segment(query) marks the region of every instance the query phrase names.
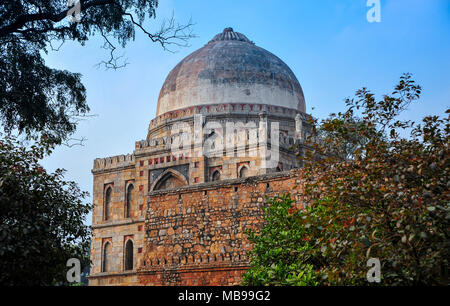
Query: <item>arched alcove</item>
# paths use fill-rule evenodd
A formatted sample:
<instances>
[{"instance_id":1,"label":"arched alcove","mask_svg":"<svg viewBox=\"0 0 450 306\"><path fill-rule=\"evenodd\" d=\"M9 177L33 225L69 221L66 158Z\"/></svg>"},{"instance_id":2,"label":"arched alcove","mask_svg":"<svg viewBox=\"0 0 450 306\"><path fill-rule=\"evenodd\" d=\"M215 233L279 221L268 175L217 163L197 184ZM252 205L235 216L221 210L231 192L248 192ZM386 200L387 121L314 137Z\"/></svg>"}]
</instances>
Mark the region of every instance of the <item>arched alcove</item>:
<instances>
[{"instance_id":1,"label":"arched alcove","mask_svg":"<svg viewBox=\"0 0 450 306\"><path fill-rule=\"evenodd\" d=\"M133 243L131 239L128 239L125 245L124 270L133 270L133 263L134 265L133 258L133 251L134 253Z\"/></svg>"},{"instance_id":2,"label":"arched alcove","mask_svg":"<svg viewBox=\"0 0 450 306\"><path fill-rule=\"evenodd\" d=\"M239 176L240 178L244 178L249 176L249 171L248 167L244 166L239 170Z\"/></svg>"},{"instance_id":3,"label":"arched alcove","mask_svg":"<svg viewBox=\"0 0 450 306\"><path fill-rule=\"evenodd\" d=\"M127 188L126 196L125 209L125 218L129 218L131 215L132 206L133 200L133 194L134 186L133 184L129 184Z\"/></svg>"},{"instance_id":4,"label":"arched alcove","mask_svg":"<svg viewBox=\"0 0 450 306\"><path fill-rule=\"evenodd\" d=\"M104 200L104 220L110 220L111 218L111 200L112 188L110 187L109 186L106 190Z\"/></svg>"},{"instance_id":5,"label":"arched alcove","mask_svg":"<svg viewBox=\"0 0 450 306\"><path fill-rule=\"evenodd\" d=\"M109 272L112 270L111 267L111 263L112 247L110 242L106 242L103 247L102 262L102 272Z\"/></svg>"},{"instance_id":6,"label":"arched alcove","mask_svg":"<svg viewBox=\"0 0 450 306\"><path fill-rule=\"evenodd\" d=\"M150 189L150 191L163 190L176 188L188 185L188 183L186 179L182 174L177 171L172 169L169 169L164 172L156 179L155 180Z\"/></svg>"},{"instance_id":7,"label":"arched alcove","mask_svg":"<svg viewBox=\"0 0 450 306\"><path fill-rule=\"evenodd\" d=\"M219 181L221 177L221 174L219 170L215 170L211 176L211 181Z\"/></svg>"}]
</instances>

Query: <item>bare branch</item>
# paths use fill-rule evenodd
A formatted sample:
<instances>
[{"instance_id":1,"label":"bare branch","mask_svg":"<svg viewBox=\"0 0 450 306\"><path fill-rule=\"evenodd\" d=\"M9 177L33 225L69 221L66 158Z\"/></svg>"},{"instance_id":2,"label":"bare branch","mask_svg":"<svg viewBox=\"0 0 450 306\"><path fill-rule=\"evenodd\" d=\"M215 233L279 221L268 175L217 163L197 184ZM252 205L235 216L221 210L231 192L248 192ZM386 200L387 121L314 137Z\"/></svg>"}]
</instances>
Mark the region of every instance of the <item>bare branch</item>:
<instances>
[{"instance_id":1,"label":"bare branch","mask_svg":"<svg viewBox=\"0 0 450 306\"><path fill-rule=\"evenodd\" d=\"M108 38L104 33L101 27L99 27L100 33L104 40L104 44L103 44L102 48L110 51L110 57L108 61L102 61L95 65L98 69L100 66L104 66L107 69L112 69L116 70L124 67L128 65L129 64L125 59L122 63L118 63L118 62L122 57L123 59L123 55L116 57L114 53L116 49L114 45Z\"/></svg>"},{"instance_id":2,"label":"bare branch","mask_svg":"<svg viewBox=\"0 0 450 306\"><path fill-rule=\"evenodd\" d=\"M189 45L188 40L197 36L192 32L192 27L194 24L191 18L187 24L180 24L175 22L174 13L172 12L171 18L162 22L159 31L152 33L143 27L142 24L136 21L131 13L124 12L123 15L128 16L133 24L136 26L152 40L152 42L159 42L163 49L170 52L174 52L167 47L170 45L181 47L188 47Z\"/></svg>"},{"instance_id":3,"label":"bare branch","mask_svg":"<svg viewBox=\"0 0 450 306\"><path fill-rule=\"evenodd\" d=\"M42 13L19 15L14 22L10 24L0 28L0 37L16 32L26 25L26 24L31 23L38 21L47 21L58 22L64 19L67 15L67 12L72 8L68 8L54 14L46 13ZM92 7L100 6L110 4L115 4L114 0L92 0L90 1L80 0L80 3L84 10L86 10Z\"/></svg>"},{"instance_id":4,"label":"bare branch","mask_svg":"<svg viewBox=\"0 0 450 306\"><path fill-rule=\"evenodd\" d=\"M71 148L75 146L84 146L84 142L88 139L84 137L80 137L82 138L70 138L65 141L66 142L60 143L63 145L69 147L67 148Z\"/></svg>"},{"instance_id":5,"label":"bare branch","mask_svg":"<svg viewBox=\"0 0 450 306\"><path fill-rule=\"evenodd\" d=\"M66 41L62 40L60 45L56 48L54 48L52 44L52 40L50 40L49 43L50 49L53 51L59 51L61 47L62 47L65 42Z\"/></svg>"},{"instance_id":6,"label":"bare branch","mask_svg":"<svg viewBox=\"0 0 450 306\"><path fill-rule=\"evenodd\" d=\"M148 30L139 22L135 18L131 13L123 12L122 15L127 16L134 25L138 28L152 40L152 42L158 42L166 52L175 52L167 46L185 47L189 46L188 40L197 36L193 34L192 27L194 24L191 18L188 23L182 25L175 22L174 13L172 13L171 19L164 20L161 24L160 28L157 32L152 33ZM117 48L111 41L103 31L101 27L98 27L100 33L104 40L103 48L110 51L110 55L109 60L99 62L96 67L104 66L107 69L112 69L116 70L125 67L130 63L125 60L121 61L124 55L116 56L115 52Z\"/></svg>"}]
</instances>

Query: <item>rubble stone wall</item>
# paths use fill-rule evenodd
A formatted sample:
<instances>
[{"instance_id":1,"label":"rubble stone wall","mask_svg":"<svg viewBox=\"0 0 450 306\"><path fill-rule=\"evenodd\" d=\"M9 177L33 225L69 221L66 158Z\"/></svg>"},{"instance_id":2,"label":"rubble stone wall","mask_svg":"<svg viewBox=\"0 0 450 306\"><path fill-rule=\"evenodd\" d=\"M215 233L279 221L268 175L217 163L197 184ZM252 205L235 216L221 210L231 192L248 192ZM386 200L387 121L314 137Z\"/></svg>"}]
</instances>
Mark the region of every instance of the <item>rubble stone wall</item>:
<instances>
[{"instance_id":1,"label":"rubble stone wall","mask_svg":"<svg viewBox=\"0 0 450 306\"><path fill-rule=\"evenodd\" d=\"M145 246L143 264L138 272L138 282L143 285L240 285L242 273L249 267L249 252L252 247L245 233L247 229L259 229L263 224L262 205L266 204L266 198L289 192L299 208L302 207L303 182L300 169L289 171L251 177L200 184L180 188L149 193L145 221Z\"/></svg>"}]
</instances>

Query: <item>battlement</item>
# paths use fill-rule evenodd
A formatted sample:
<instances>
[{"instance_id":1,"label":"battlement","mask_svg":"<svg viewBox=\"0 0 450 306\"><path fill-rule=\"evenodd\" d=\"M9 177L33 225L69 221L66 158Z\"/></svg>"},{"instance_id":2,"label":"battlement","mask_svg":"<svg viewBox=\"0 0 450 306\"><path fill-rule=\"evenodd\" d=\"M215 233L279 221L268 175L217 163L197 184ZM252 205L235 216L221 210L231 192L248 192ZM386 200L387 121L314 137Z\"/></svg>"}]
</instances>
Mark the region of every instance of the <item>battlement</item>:
<instances>
[{"instance_id":1,"label":"battlement","mask_svg":"<svg viewBox=\"0 0 450 306\"><path fill-rule=\"evenodd\" d=\"M152 138L154 139L136 141L135 144L135 149L156 149L154 150L161 149L170 149L171 147L172 142L175 136L165 136L167 137Z\"/></svg>"},{"instance_id":2,"label":"battlement","mask_svg":"<svg viewBox=\"0 0 450 306\"><path fill-rule=\"evenodd\" d=\"M119 155L110 157L102 158L96 158L94 161L94 165L92 171L93 172L94 172L102 170L107 170L117 168L128 167L126 166L134 165L135 161L135 157L134 154L127 154L125 155Z\"/></svg>"}]
</instances>

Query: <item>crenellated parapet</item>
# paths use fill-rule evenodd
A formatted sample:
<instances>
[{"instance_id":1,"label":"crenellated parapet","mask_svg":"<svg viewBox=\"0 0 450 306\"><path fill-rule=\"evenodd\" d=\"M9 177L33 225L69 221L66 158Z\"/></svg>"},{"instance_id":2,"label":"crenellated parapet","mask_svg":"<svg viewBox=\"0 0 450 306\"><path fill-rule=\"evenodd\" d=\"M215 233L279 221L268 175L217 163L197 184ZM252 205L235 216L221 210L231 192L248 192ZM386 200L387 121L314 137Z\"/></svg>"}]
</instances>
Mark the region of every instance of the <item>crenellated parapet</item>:
<instances>
[{"instance_id":1,"label":"crenellated parapet","mask_svg":"<svg viewBox=\"0 0 450 306\"><path fill-rule=\"evenodd\" d=\"M135 144L135 149L139 150L140 149L150 149L159 150L170 149L174 136L167 136L165 137L153 138L148 140L144 140L136 141Z\"/></svg>"},{"instance_id":2,"label":"crenellated parapet","mask_svg":"<svg viewBox=\"0 0 450 306\"><path fill-rule=\"evenodd\" d=\"M92 171L93 172L95 172L105 170L109 170L119 168L127 167L135 164L135 158L134 154L127 154L125 155L119 155L110 157L102 158L96 158L94 161L94 165Z\"/></svg>"}]
</instances>

